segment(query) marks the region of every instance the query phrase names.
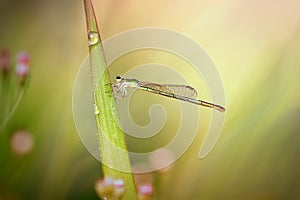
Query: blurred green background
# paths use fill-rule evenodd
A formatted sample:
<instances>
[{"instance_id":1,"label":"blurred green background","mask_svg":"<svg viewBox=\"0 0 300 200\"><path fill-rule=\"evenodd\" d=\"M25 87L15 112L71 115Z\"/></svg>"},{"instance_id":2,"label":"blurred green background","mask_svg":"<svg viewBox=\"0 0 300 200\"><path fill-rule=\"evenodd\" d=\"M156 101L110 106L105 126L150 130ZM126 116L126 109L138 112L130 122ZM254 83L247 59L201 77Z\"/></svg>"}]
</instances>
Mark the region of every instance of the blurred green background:
<instances>
[{"instance_id":1,"label":"blurred green background","mask_svg":"<svg viewBox=\"0 0 300 200\"><path fill-rule=\"evenodd\" d=\"M157 199L228 199L271 200L300 198L300 137L299 133L300 103L299 87L300 63L300 2L277 0L256 1L244 0L214 1L191 0L185 1L155 0L151 1L131 0L93 0L103 40L120 32L131 29L152 26L172 29L187 35L203 47L215 63L223 80L226 96L226 121L220 140L212 153L205 160L199 160L197 156L206 127L200 127L198 135L192 145L170 170L160 175L155 187ZM7 48L14 54L23 49L31 54L31 81L27 92L17 111L0 138L0 199L98 199L94 190L94 181L101 176L100 164L86 150L80 141L75 128L72 115L72 89L79 66L88 54L86 30L83 2L78 0L0 0L0 48ZM21 158L13 154L9 144L10 136L18 129L27 130L35 138L32 153ZM147 121L146 111L141 112L135 111L136 116ZM129 68L135 64L136 59L129 59L123 64ZM120 72L125 73L127 68L122 68ZM200 110L209 115L210 111ZM151 62L150 52L147 60Z\"/></svg>"}]
</instances>

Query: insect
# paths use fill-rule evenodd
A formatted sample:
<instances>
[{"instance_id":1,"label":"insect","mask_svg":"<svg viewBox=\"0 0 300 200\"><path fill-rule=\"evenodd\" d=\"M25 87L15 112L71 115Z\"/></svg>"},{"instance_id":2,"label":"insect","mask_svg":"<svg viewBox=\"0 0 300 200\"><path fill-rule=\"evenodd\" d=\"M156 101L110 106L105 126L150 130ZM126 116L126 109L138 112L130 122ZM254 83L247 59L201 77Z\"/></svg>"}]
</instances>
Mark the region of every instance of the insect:
<instances>
[{"instance_id":1,"label":"insect","mask_svg":"<svg viewBox=\"0 0 300 200\"><path fill-rule=\"evenodd\" d=\"M122 98L123 97L127 97L127 93L126 88L132 88L139 89L157 94L176 99L180 100L194 104L203 106L215 109L221 112L225 112L225 108L219 105L207 102L202 100L196 99L197 95L197 91L192 87L187 85L167 84L162 84L147 82L143 82L136 79L130 79L119 76L115 76L115 84L114 86L115 90L115 94L120 94Z\"/></svg>"}]
</instances>

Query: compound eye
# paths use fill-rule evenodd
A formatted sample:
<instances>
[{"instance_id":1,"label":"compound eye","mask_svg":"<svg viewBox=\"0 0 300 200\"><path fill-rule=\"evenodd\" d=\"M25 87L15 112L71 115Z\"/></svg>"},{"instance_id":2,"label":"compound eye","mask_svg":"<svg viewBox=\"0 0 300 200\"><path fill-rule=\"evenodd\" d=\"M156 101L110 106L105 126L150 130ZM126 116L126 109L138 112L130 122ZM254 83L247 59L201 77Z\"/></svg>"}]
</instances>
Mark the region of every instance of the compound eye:
<instances>
[{"instance_id":1,"label":"compound eye","mask_svg":"<svg viewBox=\"0 0 300 200\"><path fill-rule=\"evenodd\" d=\"M118 82L120 82L122 78L121 76L116 76L115 80Z\"/></svg>"}]
</instances>

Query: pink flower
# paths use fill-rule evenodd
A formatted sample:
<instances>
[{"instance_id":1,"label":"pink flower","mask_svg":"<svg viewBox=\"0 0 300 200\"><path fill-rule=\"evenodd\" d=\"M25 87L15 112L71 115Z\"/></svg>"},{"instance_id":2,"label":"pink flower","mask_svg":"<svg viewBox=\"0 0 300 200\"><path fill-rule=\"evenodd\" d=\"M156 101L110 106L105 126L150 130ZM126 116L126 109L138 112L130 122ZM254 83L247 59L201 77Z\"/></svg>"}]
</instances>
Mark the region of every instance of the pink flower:
<instances>
[{"instance_id":1,"label":"pink flower","mask_svg":"<svg viewBox=\"0 0 300 200\"><path fill-rule=\"evenodd\" d=\"M16 131L12 136L10 141L10 145L12 150L15 154L20 155L22 156L27 154L31 152L33 148L34 143L33 138L28 132L24 131Z\"/></svg>"},{"instance_id":2,"label":"pink flower","mask_svg":"<svg viewBox=\"0 0 300 200\"><path fill-rule=\"evenodd\" d=\"M153 192L153 187L152 185L148 183L145 183L138 186L138 193L142 195L149 196L151 196Z\"/></svg>"},{"instance_id":3,"label":"pink flower","mask_svg":"<svg viewBox=\"0 0 300 200\"><path fill-rule=\"evenodd\" d=\"M115 199L121 199L125 194L125 184L123 180L121 179L113 179L109 177L105 177L104 179L100 179L96 181L95 186L96 193L97 193L100 198L104 198L112 197Z\"/></svg>"},{"instance_id":4,"label":"pink flower","mask_svg":"<svg viewBox=\"0 0 300 200\"><path fill-rule=\"evenodd\" d=\"M115 188L114 187L113 197L117 199L121 199L125 194L125 184L123 180L121 179L115 179L113 182L113 184Z\"/></svg>"},{"instance_id":5,"label":"pink flower","mask_svg":"<svg viewBox=\"0 0 300 200\"><path fill-rule=\"evenodd\" d=\"M29 65L30 58L28 54L29 53L24 52L20 52L17 56L17 62L20 63L27 65Z\"/></svg>"},{"instance_id":6,"label":"pink flower","mask_svg":"<svg viewBox=\"0 0 300 200\"><path fill-rule=\"evenodd\" d=\"M132 166L132 170L135 182L138 185L147 182L153 182L153 173L149 172L146 172L151 170L151 168L149 168L149 164L147 163L137 163ZM144 173L141 173L142 172Z\"/></svg>"},{"instance_id":7,"label":"pink flower","mask_svg":"<svg viewBox=\"0 0 300 200\"><path fill-rule=\"evenodd\" d=\"M95 188L96 192L100 198L105 198L109 197L113 194L114 190L113 179L109 177L105 177L104 179L100 179L96 181L95 186Z\"/></svg>"},{"instance_id":8,"label":"pink flower","mask_svg":"<svg viewBox=\"0 0 300 200\"><path fill-rule=\"evenodd\" d=\"M22 52L17 55L17 61L16 72L17 76L23 80L28 75L29 71L29 66L30 58L28 54L29 53L23 52Z\"/></svg>"},{"instance_id":9,"label":"pink flower","mask_svg":"<svg viewBox=\"0 0 300 200\"><path fill-rule=\"evenodd\" d=\"M116 187L120 188L125 186L125 184L123 180L121 179L116 179L114 180L113 181L113 185Z\"/></svg>"}]
</instances>

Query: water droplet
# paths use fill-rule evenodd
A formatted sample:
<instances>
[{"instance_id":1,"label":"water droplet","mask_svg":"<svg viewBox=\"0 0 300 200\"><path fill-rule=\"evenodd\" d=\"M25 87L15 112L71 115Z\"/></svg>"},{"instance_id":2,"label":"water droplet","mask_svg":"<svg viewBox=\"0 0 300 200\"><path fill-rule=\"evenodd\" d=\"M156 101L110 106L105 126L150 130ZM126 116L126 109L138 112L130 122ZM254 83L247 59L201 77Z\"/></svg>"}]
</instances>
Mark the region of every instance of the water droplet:
<instances>
[{"instance_id":1,"label":"water droplet","mask_svg":"<svg viewBox=\"0 0 300 200\"><path fill-rule=\"evenodd\" d=\"M94 106L94 111L95 115L98 115L100 112L98 107L95 103Z\"/></svg>"},{"instance_id":2,"label":"water droplet","mask_svg":"<svg viewBox=\"0 0 300 200\"><path fill-rule=\"evenodd\" d=\"M88 42L89 46L97 44L99 41L99 36L98 32L94 31L89 31L88 34Z\"/></svg>"},{"instance_id":3,"label":"water droplet","mask_svg":"<svg viewBox=\"0 0 300 200\"><path fill-rule=\"evenodd\" d=\"M112 112L114 120L116 124L119 128L121 127L120 120L118 113L118 111L115 105L113 105L112 108Z\"/></svg>"}]
</instances>

